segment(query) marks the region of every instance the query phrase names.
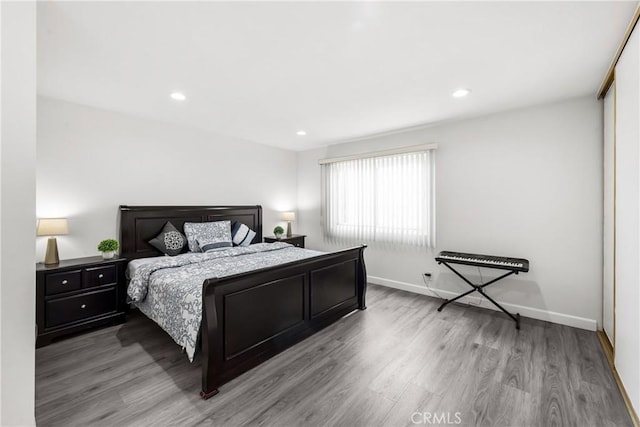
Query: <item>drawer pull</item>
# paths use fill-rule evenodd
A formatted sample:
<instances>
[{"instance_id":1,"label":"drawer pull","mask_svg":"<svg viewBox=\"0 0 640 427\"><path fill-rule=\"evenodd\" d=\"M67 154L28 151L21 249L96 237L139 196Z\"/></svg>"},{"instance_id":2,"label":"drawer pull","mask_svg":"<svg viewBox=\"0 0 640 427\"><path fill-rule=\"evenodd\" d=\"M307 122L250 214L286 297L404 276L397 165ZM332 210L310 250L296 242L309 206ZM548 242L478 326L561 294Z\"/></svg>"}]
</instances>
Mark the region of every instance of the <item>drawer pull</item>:
<instances>
[{"instance_id":1,"label":"drawer pull","mask_svg":"<svg viewBox=\"0 0 640 427\"><path fill-rule=\"evenodd\" d=\"M104 274L100 274L99 273L98 278L103 278L104 276Z\"/></svg>"},{"instance_id":2,"label":"drawer pull","mask_svg":"<svg viewBox=\"0 0 640 427\"><path fill-rule=\"evenodd\" d=\"M85 307L86 309L86 304L82 304L80 308L84 309Z\"/></svg>"},{"instance_id":3,"label":"drawer pull","mask_svg":"<svg viewBox=\"0 0 640 427\"><path fill-rule=\"evenodd\" d=\"M68 282L66 279L61 282L63 285L66 285Z\"/></svg>"}]
</instances>

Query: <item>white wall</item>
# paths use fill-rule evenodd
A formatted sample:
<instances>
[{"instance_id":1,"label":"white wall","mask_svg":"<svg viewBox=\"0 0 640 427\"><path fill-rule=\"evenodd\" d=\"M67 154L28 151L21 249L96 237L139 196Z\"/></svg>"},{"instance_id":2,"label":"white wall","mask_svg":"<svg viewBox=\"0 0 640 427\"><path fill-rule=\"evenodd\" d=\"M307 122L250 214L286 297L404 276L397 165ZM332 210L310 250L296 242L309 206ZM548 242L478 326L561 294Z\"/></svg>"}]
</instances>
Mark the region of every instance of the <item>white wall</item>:
<instances>
[{"instance_id":1,"label":"white wall","mask_svg":"<svg viewBox=\"0 0 640 427\"><path fill-rule=\"evenodd\" d=\"M320 170L317 159L425 143L437 143L437 247L435 251L402 250L390 251L370 246L365 252L368 272L371 281L427 294L421 276L425 272L433 272L432 287L459 293L469 288L452 274L434 262L434 254L441 250L447 250L521 257L530 259L531 271L488 287L488 293L522 315L593 329L601 315L602 259L602 106L591 96L560 103L507 112L490 116L351 142L299 153L298 158L298 199L299 219L295 230L308 235L308 247L323 249L336 248L323 240L320 224ZM496 270L483 270L484 280L497 275ZM462 269L477 277L477 271L470 267Z\"/></svg>"},{"instance_id":2,"label":"white wall","mask_svg":"<svg viewBox=\"0 0 640 427\"><path fill-rule=\"evenodd\" d=\"M293 152L207 133L197 130L46 98L38 97L37 178L37 217L69 217L70 235L58 237L60 257L64 259L99 254L95 246L104 238L118 238L117 219L119 205L226 205L261 204L263 208L263 231L267 236L279 221L277 212L296 208L296 156ZM37 258L43 259L47 239L40 237L37 242Z\"/></svg>"},{"instance_id":3,"label":"white wall","mask_svg":"<svg viewBox=\"0 0 640 427\"><path fill-rule=\"evenodd\" d=\"M36 17L35 2L2 2L0 6L1 14L1 50L2 54L1 77L0 213L0 346L1 408L0 425L6 426L35 424L34 411L35 300L35 258L34 253L35 221L36 71Z\"/></svg>"}]
</instances>

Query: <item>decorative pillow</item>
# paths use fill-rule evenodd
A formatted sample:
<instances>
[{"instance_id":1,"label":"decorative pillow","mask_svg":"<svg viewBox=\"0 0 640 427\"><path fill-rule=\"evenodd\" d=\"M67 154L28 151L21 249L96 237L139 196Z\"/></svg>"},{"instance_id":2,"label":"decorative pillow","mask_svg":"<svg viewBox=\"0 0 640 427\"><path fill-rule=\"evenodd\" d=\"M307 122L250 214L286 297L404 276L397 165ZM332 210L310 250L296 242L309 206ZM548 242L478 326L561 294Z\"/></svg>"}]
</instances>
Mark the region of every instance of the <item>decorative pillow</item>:
<instances>
[{"instance_id":1,"label":"decorative pillow","mask_svg":"<svg viewBox=\"0 0 640 427\"><path fill-rule=\"evenodd\" d=\"M204 244L209 244L217 242L229 242L228 246L232 246L231 231L231 224L229 220L223 221L196 223L185 222L184 228L190 252L202 252L198 244L198 240Z\"/></svg>"},{"instance_id":2,"label":"decorative pillow","mask_svg":"<svg viewBox=\"0 0 640 427\"><path fill-rule=\"evenodd\" d=\"M249 227L242 223L234 222L231 231L233 244L236 246L249 246L256 235L256 232L250 229Z\"/></svg>"},{"instance_id":3,"label":"decorative pillow","mask_svg":"<svg viewBox=\"0 0 640 427\"><path fill-rule=\"evenodd\" d=\"M183 250L187 243L187 239L171 222L167 222L160 234L148 242L150 244L162 252L167 255L174 256L180 254Z\"/></svg>"}]
</instances>

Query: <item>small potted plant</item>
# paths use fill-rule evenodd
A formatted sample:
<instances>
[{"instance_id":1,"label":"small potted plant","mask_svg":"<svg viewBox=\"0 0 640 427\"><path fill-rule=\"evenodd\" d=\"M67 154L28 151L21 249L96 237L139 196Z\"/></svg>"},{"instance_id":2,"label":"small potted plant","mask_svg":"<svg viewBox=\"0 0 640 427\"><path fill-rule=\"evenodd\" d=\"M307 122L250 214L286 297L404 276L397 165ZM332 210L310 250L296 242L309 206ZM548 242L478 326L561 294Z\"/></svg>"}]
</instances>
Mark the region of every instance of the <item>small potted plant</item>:
<instances>
[{"instance_id":1,"label":"small potted plant","mask_svg":"<svg viewBox=\"0 0 640 427\"><path fill-rule=\"evenodd\" d=\"M284 229L280 226L276 226L273 231L276 238L279 239L281 238L284 232Z\"/></svg>"},{"instance_id":2,"label":"small potted plant","mask_svg":"<svg viewBox=\"0 0 640 427\"><path fill-rule=\"evenodd\" d=\"M119 242L113 239L107 239L100 242L97 248L102 254L103 259L110 259L114 258L116 252L119 248Z\"/></svg>"}]
</instances>

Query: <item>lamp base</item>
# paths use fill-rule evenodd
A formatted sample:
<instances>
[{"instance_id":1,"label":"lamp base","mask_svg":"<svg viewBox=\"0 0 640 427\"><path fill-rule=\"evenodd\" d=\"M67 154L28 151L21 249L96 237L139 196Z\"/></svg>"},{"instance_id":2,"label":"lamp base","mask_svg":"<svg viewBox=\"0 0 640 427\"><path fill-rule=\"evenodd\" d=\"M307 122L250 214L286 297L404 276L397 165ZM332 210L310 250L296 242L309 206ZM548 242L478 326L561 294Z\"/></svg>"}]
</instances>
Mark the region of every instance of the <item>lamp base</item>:
<instances>
[{"instance_id":1,"label":"lamp base","mask_svg":"<svg viewBox=\"0 0 640 427\"><path fill-rule=\"evenodd\" d=\"M291 237L292 235L291 221L289 221L287 225L287 234L286 232L287 237Z\"/></svg>"},{"instance_id":2,"label":"lamp base","mask_svg":"<svg viewBox=\"0 0 640 427\"><path fill-rule=\"evenodd\" d=\"M44 264L49 266L50 265L59 265L59 257L58 252L57 241L55 237L49 237L47 244L46 255L45 254Z\"/></svg>"}]
</instances>

